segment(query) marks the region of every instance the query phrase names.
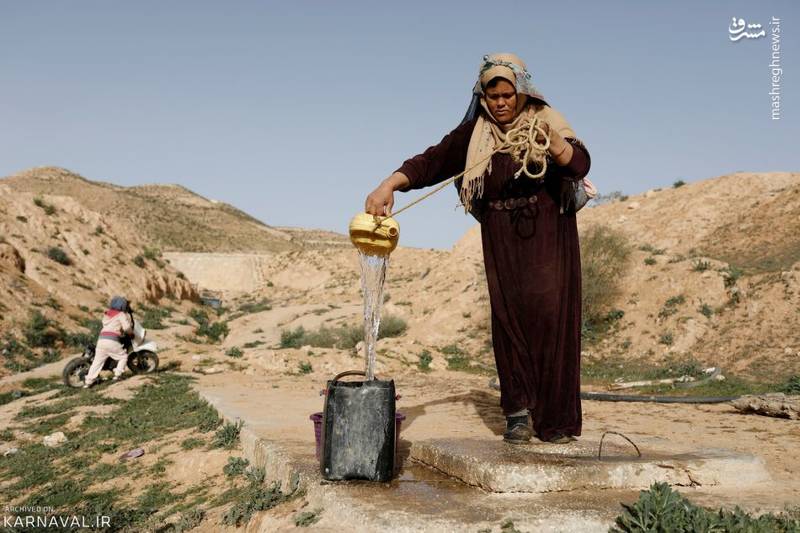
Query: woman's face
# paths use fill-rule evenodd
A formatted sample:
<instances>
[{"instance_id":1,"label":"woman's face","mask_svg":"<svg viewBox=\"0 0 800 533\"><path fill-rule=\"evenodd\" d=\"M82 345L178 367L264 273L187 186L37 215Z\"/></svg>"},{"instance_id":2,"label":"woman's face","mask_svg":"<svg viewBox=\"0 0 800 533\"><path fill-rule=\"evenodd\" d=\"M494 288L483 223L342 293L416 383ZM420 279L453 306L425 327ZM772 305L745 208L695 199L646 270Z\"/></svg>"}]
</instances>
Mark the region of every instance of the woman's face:
<instances>
[{"instance_id":1,"label":"woman's face","mask_svg":"<svg viewBox=\"0 0 800 533\"><path fill-rule=\"evenodd\" d=\"M517 102L517 95L514 86L506 80L499 80L496 84L484 90L486 103L492 115L498 123L503 124L512 122L514 118Z\"/></svg>"}]
</instances>

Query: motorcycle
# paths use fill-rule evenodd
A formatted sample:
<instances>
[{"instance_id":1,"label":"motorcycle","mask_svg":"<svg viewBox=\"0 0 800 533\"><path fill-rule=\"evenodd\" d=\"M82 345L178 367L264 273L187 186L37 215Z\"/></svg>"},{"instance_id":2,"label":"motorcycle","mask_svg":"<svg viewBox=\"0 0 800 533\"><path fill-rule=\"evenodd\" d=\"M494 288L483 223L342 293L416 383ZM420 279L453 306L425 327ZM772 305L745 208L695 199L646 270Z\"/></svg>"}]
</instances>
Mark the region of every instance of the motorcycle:
<instances>
[{"instance_id":1,"label":"motorcycle","mask_svg":"<svg viewBox=\"0 0 800 533\"><path fill-rule=\"evenodd\" d=\"M134 374L154 373L158 368L159 360L157 354L157 346L155 342L146 340L147 331L138 321L134 320L133 335L124 337L120 340L128 354L127 367ZM69 361L62 372L63 381L66 386L76 388L83 387L85 379L93 360L96 348L96 344L90 344L85 347L83 354ZM112 371L116 367L117 361L110 357L105 360L102 370Z\"/></svg>"}]
</instances>

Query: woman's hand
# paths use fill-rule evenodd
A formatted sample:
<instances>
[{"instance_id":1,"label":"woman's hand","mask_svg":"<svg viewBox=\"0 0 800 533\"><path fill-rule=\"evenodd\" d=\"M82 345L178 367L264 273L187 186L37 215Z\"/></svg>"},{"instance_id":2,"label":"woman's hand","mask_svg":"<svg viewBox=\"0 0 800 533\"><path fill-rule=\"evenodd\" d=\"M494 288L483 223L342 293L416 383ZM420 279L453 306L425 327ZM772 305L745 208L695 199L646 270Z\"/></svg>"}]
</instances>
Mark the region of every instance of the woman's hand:
<instances>
[{"instance_id":1,"label":"woman's hand","mask_svg":"<svg viewBox=\"0 0 800 533\"><path fill-rule=\"evenodd\" d=\"M384 181L373 191L368 196L365 202L365 212L369 214L383 216L391 216L394 200L393 194L395 190L408 186L410 182L408 178L400 172L396 172Z\"/></svg>"},{"instance_id":2,"label":"woman's hand","mask_svg":"<svg viewBox=\"0 0 800 533\"><path fill-rule=\"evenodd\" d=\"M571 160L572 154L572 147L557 130L553 129L547 121L540 121L539 126L544 133L549 137L550 141L548 152L555 162L560 166L566 165ZM537 132L537 142L545 142L541 137L541 132Z\"/></svg>"}]
</instances>

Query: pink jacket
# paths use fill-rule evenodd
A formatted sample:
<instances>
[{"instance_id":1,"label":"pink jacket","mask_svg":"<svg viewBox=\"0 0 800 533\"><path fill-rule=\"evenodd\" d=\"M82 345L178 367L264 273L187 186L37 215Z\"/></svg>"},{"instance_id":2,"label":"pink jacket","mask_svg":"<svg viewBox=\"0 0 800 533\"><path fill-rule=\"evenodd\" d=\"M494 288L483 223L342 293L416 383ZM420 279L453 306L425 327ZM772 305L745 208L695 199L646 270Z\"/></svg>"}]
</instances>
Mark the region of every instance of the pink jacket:
<instances>
[{"instance_id":1,"label":"pink jacket","mask_svg":"<svg viewBox=\"0 0 800 533\"><path fill-rule=\"evenodd\" d=\"M104 314L102 320L102 328L99 337L117 340L121 337L127 335L132 334L133 330L133 324L130 316L127 312L122 312L117 310L109 309Z\"/></svg>"}]
</instances>

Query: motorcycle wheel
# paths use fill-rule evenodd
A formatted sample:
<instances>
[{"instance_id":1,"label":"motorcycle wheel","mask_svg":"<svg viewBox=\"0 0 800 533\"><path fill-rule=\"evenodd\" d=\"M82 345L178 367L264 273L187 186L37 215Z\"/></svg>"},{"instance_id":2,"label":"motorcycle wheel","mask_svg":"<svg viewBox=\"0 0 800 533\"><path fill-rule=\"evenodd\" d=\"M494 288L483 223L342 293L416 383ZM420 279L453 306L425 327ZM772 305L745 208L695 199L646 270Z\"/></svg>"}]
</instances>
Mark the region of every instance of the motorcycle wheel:
<instances>
[{"instance_id":1,"label":"motorcycle wheel","mask_svg":"<svg viewBox=\"0 0 800 533\"><path fill-rule=\"evenodd\" d=\"M63 383L68 387L77 388L83 387L85 381L85 377L91 365L91 361L82 357L78 357L69 361L62 372Z\"/></svg>"},{"instance_id":2,"label":"motorcycle wheel","mask_svg":"<svg viewBox=\"0 0 800 533\"><path fill-rule=\"evenodd\" d=\"M133 374L154 373L158 368L159 360L157 354L147 350L133 353L128 357L127 365Z\"/></svg>"}]
</instances>

